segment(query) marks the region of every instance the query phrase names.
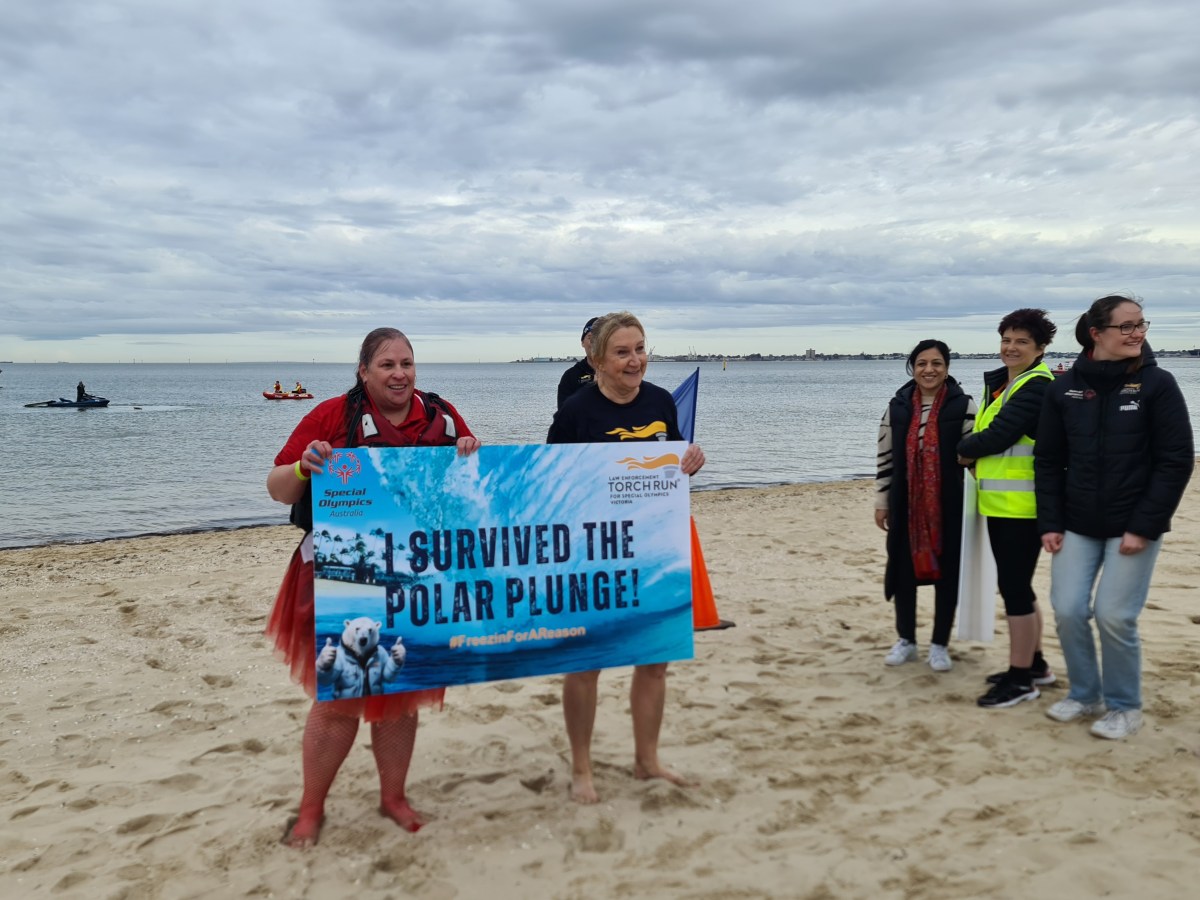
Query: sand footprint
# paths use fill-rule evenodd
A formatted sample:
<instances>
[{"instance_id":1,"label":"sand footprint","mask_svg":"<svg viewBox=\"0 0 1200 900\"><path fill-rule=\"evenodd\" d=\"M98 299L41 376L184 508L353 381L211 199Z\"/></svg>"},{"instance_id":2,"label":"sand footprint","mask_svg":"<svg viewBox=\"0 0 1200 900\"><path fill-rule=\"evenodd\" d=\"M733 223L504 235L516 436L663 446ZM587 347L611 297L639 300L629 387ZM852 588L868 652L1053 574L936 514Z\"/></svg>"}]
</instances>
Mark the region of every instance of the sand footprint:
<instances>
[{"instance_id":1,"label":"sand footprint","mask_svg":"<svg viewBox=\"0 0 1200 900\"><path fill-rule=\"evenodd\" d=\"M545 774L531 778L525 778L519 779L519 783L524 787L534 793L541 794L554 784L555 774L553 770L548 770Z\"/></svg>"},{"instance_id":2,"label":"sand footprint","mask_svg":"<svg viewBox=\"0 0 1200 900\"><path fill-rule=\"evenodd\" d=\"M496 704L485 704L474 708L470 717L475 721L486 723L491 723L499 720L507 715L508 711L506 707Z\"/></svg>"},{"instance_id":3,"label":"sand footprint","mask_svg":"<svg viewBox=\"0 0 1200 900\"><path fill-rule=\"evenodd\" d=\"M461 775L455 778L442 782L440 788L442 792L447 793L453 792L462 786L473 782L485 784L491 784L505 777L509 773L498 771L474 775Z\"/></svg>"},{"instance_id":4,"label":"sand footprint","mask_svg":"<svg viewBox=\"0 0 1200 900\"><path fill-rule=\"evenodd\" d=\"M89 880L91 876L87 873L77 871L66 874L55 883L53 890L57 892L67 891Z\"/></svg>"},{"instance_id":5,"label":"sand footprint","mask_svg":"<svg viewBox=\"0 0 1200 900\"><path fill-rule=\"evenodd\" d=\"M576 829L573 834L577 849L583 852L596 853L613 853L623 849L625 841L625 834L608 819L602 819L592 827L585 829Z\"/></svg>"},{"instance_id":6,"label":"sand footprint","mask_svg":"<svg viewBox=\"0 0 1200 900\"><path fill-rule=\"evenodd\" d=\"M258 754L264 752L267 748L264 743L256 739L250 739L240 743L224 744L205 751L198 756L193 758L191 762L198 762L205 756L211 753L225 754L243 752Z\"/></svg>"},{"instance_id":7,"label":"sand footprint","mask_svg":"<svg viewBox=\"0 0 1200 900\"><path fill-rule=\"evenodd\" d=\"M153 783L161 786L182 791L189 791L194 789L200 785L204 780L201 776L191 773L180 773L169 776L156 780Z\"/></svg>"},{"instance_id":8,"label":"sand footprint","mask_svg":"<svg viewBox=\"0 0 1200 900\"><path fill-rule=\"evenodd\" d=\"M145 814L129 819L117 826L115 830L117 834L138 834L150 830L156 830L168 820L168 816L157 814Z\"/></svg>"},{"instance_id":9,"label":"sand footprint","mask_svg":"<svg viewBox=\"0 0 1200 900\"><path fill-rule=\"evenodd\" d=\"M677 809L702 808L704 805L693 793L673 785L656 783L640 802L640 809L644 812L656 812Z\"/></svg>"},{"instance_id":10,"label":"sand footprint","mask_svg":"<svg viewBox=\"0 0 1200 900\"><path fill-rule=\"evenodd\" d=\"M520 682L512 681L505 681L496 683L492 685L493 689L499 692L508 694L517 693L523 690L524 686Z\"/></svg>"}]
</instances>

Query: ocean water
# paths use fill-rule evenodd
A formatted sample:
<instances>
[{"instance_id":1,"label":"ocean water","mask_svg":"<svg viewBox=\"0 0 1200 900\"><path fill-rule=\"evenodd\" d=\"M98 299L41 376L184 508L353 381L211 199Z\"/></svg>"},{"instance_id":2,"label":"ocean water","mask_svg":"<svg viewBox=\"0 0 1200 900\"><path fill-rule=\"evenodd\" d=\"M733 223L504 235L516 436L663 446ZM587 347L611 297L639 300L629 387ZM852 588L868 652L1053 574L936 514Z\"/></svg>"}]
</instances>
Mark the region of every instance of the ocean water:
<instances>
[{"instance_id":1,"label":"ocean water","mask_svg":"<svg viewBox=\"0 0 1200 900\"><path fill-rule=\"evenodd\" d=\"M354 365L301 363L125 364L5 364L0 375L0 429L8 452L0 482L0 548L287 522L287 510L267 497L265 480L275 455L301 417L318 401L343 392L353 384ZM903 361L857 360L819 362L651 363L647 378L670 391L700 365L696 439L705 450L708 464L692 481L697 490L852 479L873 476L877 425L887 400L906 379ZM542 443L553 414L557 383L566 363L418 364L418 385L452 401L483 442L495 444ZM1200 421L1200 358L1167 358L1159 363L1175 374L1188 400L1195 429ZM73 396L77 381L111 401L108 409L26 409L26 403ZM981 359L954 361L950 371L976 397L983 372L998 363ZM260 395L278 379L287 386L299 379L317 398L312 401L267 401Z\"/></svg>"}]
</instances>

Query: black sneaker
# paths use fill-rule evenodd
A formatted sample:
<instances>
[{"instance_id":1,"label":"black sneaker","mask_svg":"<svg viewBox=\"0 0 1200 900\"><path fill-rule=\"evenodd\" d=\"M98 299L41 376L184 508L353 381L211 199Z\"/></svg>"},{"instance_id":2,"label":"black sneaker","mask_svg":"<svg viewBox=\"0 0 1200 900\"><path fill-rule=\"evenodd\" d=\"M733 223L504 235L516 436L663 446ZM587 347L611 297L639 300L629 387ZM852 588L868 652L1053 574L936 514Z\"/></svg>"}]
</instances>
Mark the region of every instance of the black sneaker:
<instances>
[{"instance_id":1,"label":"black sneaker","mask_svg":"<svg viewBox=\"0 0 1200 900\"><path fill-rule=\"evenodd\" d=\"M990 687L986 694L979 698L977 702L980 707L997 709L1011 707L1025 701L1036 699L1041 695L1036 686L1019 685L1006 679Z\"/></svg>"},{"instance_id":2,"label":"black sneaker","mask_svg":"<svg viewBox=\"0 0 1200 900\"><path fill-rule=\"evenodd\" d=\"M1055 683L1057 679L1055 675L1047 664L1042 670L1032 669L1032 681L1034 685L1043 686ZM1008 676L1008 670L1004 670L987 676L986 683L994 685L1002 682L1006 680Z\"/></svg>"}]
</instances>

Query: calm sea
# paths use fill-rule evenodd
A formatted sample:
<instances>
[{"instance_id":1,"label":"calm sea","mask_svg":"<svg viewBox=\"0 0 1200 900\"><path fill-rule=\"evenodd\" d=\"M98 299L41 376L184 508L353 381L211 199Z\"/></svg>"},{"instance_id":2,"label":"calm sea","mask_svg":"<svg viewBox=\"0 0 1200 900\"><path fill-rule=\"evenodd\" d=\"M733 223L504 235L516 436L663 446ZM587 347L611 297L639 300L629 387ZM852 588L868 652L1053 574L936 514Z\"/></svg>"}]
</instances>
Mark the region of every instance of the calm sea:
<instances>
[{"instance_id":1,"label":"calm sea","mask_svg":"<svg viewBox=\"0 0 1200 900\"><path fill-rule=\"evenodd\" d=\"M287 509L267 498L264 481L274 457L297 422L317 401L344 392L353 382L353 365L274 363L262 364L5 364L0 375L0 429L9 453L0 483L0 548L287 522ZM692 482L698 490L849 479L873 475L877 423L889 396L906 380L903 361L813 362L701 363L696 436L709 462ZM418 383L453 402L479 437L489 444L542 443L552 416L557 382L567 364L527 363L519 364L419 364ZM1195 427L1200 421L1200 359L1169 359L1160 363L1176 375L1188 399ZM77 381L112 402L106 410L26 409L24 403L73 396ZM681 384L697 363L653 362L647 378L670 390ZM318 400L271 402L260 396L277 378L286 386L300 379ZM988 360L958 360L951 372L977 397L982 372L997 365Z\"/></svg>"}]
</instances>

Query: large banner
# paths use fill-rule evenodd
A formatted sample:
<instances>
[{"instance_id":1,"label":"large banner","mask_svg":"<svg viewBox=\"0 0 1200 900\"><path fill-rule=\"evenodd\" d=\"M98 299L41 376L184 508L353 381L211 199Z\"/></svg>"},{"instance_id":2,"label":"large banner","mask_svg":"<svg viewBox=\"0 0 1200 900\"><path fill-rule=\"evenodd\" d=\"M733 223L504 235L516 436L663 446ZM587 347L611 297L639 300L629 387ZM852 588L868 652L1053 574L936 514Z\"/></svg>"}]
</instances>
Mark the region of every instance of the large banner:
<instances>
[{"instance_id":1,"label":"large banner","mask_svg":"<svg viewBox=\"0 0 1200 900\"><path fill-rule=\"evenodd\" d=\"M476 682L691 658L693 654L688 477L678 469L686 442L483 447L471 457L458 457L453 447L339 450L313 482L316 660L319 701Z\"/></svg>"}]
</instances>

